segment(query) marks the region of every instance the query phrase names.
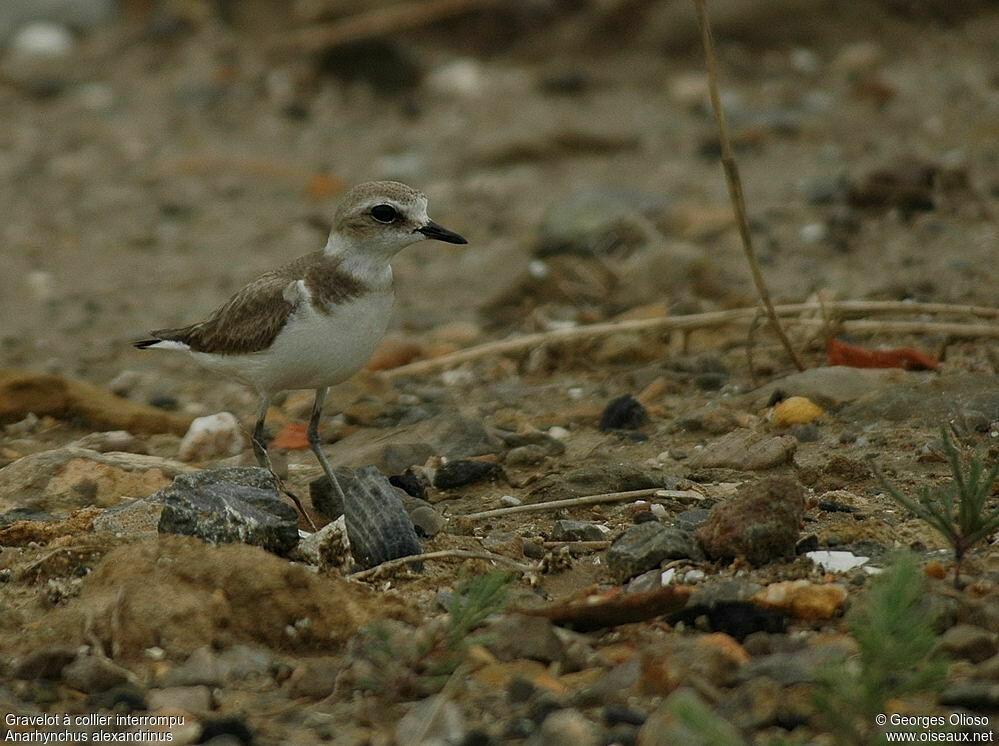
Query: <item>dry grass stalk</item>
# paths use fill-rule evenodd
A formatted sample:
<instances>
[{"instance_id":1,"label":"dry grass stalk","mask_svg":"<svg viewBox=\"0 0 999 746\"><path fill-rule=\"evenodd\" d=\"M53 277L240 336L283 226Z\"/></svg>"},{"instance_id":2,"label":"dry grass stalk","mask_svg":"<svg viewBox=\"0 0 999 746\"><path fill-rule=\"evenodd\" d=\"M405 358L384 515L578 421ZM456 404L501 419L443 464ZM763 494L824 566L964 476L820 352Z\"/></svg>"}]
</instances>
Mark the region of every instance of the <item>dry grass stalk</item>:
<instances>
[{"instance_id":1,"label":"dry grass stalk","mask_svg":"<svg viewBox=\"0 0 999 746\"><path fill-rule=\"evenodd\" d=\"M518 513L556 510L562 508L613 502L619 502L653 496L685 498L694 497L699 499L704 496L694 490L667 490L660 487L622 492L606 493L552 501L494 509L465 515L464 518L474 520Z\"/></svg>"},{"instance_id":2,"label":"dry grass stalk","mask_svg":"<svg viewBox=\"0 0 999 746\"><path fill-rule=\"evenodd\" d=\"M702 35L709 81L709 92L718 127L721 150L721 159L744 250L757 291L774 331L799 371L804 370L805 366L786 334L775 310L754 250L737 163L734 157L724 111L720 101L716 56L710 22L707 15L705 0L694 0Z\"/></svg>"},{"instance_id":3,"label":"dry grass stalk","mask_svg":"<svg viewBox=\"0 0 999 746\"><path fill-rule=\"evenodd\" d=\"M446 559L450 558L467 559L479 559L494 562L503 565L523 574L529 574L535 572L532 567L495 553L483 551L453 549L451 550L443 550L391 559L370 568L353 573L348 578L355 580L366 580L377 576L384 572L409 564L426 560Z\"/></svg>"}]
</instances>

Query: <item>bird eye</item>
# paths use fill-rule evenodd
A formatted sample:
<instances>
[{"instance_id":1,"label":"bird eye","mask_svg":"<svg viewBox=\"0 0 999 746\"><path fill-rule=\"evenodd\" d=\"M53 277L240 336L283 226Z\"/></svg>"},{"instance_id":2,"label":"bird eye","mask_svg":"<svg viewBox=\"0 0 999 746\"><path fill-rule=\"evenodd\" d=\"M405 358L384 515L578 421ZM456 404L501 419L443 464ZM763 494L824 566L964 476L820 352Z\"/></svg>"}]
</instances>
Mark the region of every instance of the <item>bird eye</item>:
<instances>
[{"instance_id":1,"label":"bird eye","mask_svg":"<svg viewBox=\"0 0 999 746\"><path fill-rule=\"evenodd\" d=\"M380 204L371 208L370 214L378 222L387 224L393 222L399 215L398 211L390 205L386 204Z\"/></svg>"}]
</instances>

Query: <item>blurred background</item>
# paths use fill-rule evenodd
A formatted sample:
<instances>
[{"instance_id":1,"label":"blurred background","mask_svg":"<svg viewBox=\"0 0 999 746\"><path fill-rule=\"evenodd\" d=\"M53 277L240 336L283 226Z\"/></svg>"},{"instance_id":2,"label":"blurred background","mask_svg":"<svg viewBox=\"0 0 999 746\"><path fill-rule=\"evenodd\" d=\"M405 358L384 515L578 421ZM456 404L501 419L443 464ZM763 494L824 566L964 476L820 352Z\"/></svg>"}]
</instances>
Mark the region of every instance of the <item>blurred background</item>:
<instances>
[{"instance_id":1,"label":"blurred background","mask_svg":"<svg viewBox=\"0 0 999 746\"><path fill-rule=\"evenodd\" d=\"M396 331L416 341L416 356L442 343L460 346L508 334L636 315L697 312L754 303L728 204L692 3L667 0L214 0L4 0L0 7L0 353L3 364L66 373L107 385L129 370L144 371L165 391L192 377L189 363L138 354L128 343L155 328L197 321L255 275L323 245L339 193L366 179L398 179L428 192L432 217L469 238L469 247L418 244L399 256ZM709 1L718 44L721 83L745 184L754 237L776 300L802 300L819 291L838 298L908 299L994 305L997 299L995 210L999 189L999 11L995 2L962 0L771 0Z\"/></svg>"}]
</instances>

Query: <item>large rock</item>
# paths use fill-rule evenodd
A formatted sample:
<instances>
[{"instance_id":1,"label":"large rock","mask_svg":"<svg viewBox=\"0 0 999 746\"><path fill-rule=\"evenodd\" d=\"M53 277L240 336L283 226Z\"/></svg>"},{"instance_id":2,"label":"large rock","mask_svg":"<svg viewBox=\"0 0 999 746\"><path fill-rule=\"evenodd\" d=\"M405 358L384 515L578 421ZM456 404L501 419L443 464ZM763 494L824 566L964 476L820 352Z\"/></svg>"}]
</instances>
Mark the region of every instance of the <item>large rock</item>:
<instances>
[{"instance_id":1,"label":"large rock","mask_svg":"<svg viewBox=\"0 0 999 746\"><path fill-rule=\"evenodd\" d=\"M742 556L757 566L781 557L793 557L804 514L804 495L802 487L791 478L775 478L741 486L736 496L715 506L707 519L696 531L696 537L707 554L714 559L728 559Z\"/></svg>"},{"instance_id":2,"label":"large rock","mask_svg":"<svg viewBox=\"0 0 999 746\"><path fill-rule=\"evenodd\" d=\"M608 568L619 583L645 571L658 567L664 559L699 558L700 552L691 535L678 529L667 527L656 522L647 522L630 527L608 548L606 556Z\"/></svg>"},{"instance_id":3,"label":"large rock","mask_svg":"<svg viewBox=\"0 0 999 746\"><path fill-rule=\"evenodd\" d=\"M158 528L160 532L196 536L213 543L229 543L240 542L259 546L279 554L287 554L298 542L298 516L296 510L282 498L275 476L260 467L229 467L195 472L177 477L172 484L151 496L149 500L163 505Z\"/></svg>"},{"instance_id":4,"label":"large rock","mask_svg":"<svg viewBox=\"0 0 999 746\"><path fill-rule=\"evenodd\" d=\"M84 507L115 505L123 497L143 498L170 484L175 477L189 471L192 467L170 460L148 455L117 452L102 453L82 448L67 447L28 455L0 469L0 514L16 508L24 508L52 513L66 512Z\"/></svg>"}]
</instances>

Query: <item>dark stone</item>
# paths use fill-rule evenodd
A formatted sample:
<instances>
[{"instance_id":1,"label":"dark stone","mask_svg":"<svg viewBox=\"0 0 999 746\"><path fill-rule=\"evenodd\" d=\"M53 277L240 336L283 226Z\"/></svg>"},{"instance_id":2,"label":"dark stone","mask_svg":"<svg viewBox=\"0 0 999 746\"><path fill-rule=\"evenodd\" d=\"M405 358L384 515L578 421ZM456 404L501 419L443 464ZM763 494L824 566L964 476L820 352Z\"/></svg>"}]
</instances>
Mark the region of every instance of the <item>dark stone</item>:
<instances>
[{"instance_id":1,"label":"dark stone","mask_svg":"<svg viewBox=\"0 0 999 746\"><path fill-rule=\"evenodd\" d=\"M390 484L403 490L413 497L425 500L427 496L427 485L422 476L408 467L403 473L389 477Z\"/></svg>"},{"instance_id":2,"label":"dark stone","mask_svg":"<svg viewBox=\"0 0 999 746\"><path fill-rule=\"evenodd\" d=\"M368 466L353 470L342 470L350 473L349 478L341 479L338 471L337 477L346 499L344 514L352 553L356 562L363 568L371 567L391 559L418 554L421 550L413 524L395 488L375 467Z\"/></svg>"},{"instance_id":3,"label":"dark stone","mask_svg":"<svg viewBox=\"0 0 999 746\"><path fill-rule=\"evenodd\" d=\"M114 687L124 684L128 681L128 671L123 668L104 658L93 656L84 656L78 658L64 668L62 672L63 682L70 687L89 694L105 691Z\"/></svg>"},{"instance_id":4,"label":"dark stone","mask_svg":"<svg viewBox=\"0 0 999 746\"><path fill-rule=\"evenodd\" d=\"M436 471L434 478L434 486L440 489L452 489L480 481L497 477L502 473L502 469L497 463L486 461L464 460L454 460L442 464Z\"/></svg>"},{"instance_id":5,"label":"dark stone","mask_svg":"<svg viewBox=\"0 0 999 746\"><path fill-rule=\"evenodd\" d=\"M606 559L609 570L618 582L622 582L643 572L659 566L662 561L667 559L696 558L701 556L692 535L674 528L670 528L656 522L640 524L627 529L611 546L606 553Z\"/></svg>"},{"instance_id":6,"label":"dark stone","mask_svg":"<svg viewBox=\"0 0 999 746\"><path fill-rule=\"evenodd\" d=\"M236 716L226 716L224 717L210 717L201 721L202 729L201 742L206 743L216 737L227 735L236 737L246 746L252 746L254 742L253 731L242 717Z\"/></svg>"},{"instance_id":7,"label":"dark stone","mask_svg":"<svg viewBox=\"0 0 999 746\"><path fill-rule=\"evenodd\" d=\"M68 645L55 645L33 651L25 656L9 673L13 678L29 680L44 679L56 681L60 679L63 669L75 659L77 652L75 647Z\"/></svg>"},{"instance_id":8,"label":"dark stone","mask_svg":"<svg viewBox=\"0 0 999 746\"><path fill-rule=\"evenodd\" d=\"M672 625L679 621L692 626L699 617L706 617L712 632L724 632L740 642L753 632L783 633L787 627L787 620L784 615L776 611L761 608L750 602L736 601L723 601L708 605L690 605L670 618Z\"/></svg>"},{"instance_id":9,"label":"dark stone","mask_svg":"<svg viewBox=\"0 0 999 746\"><path fill-rule=\"evenodd\" d=\"M798 541L795 547L795 554L799 556L819 549L819 541L816 534L809 534Z\"/></svg>"},{"instance_id":10,"label":"dark stone","mask_svg":"<svg viewBox=\"0 0 999 746\"><path fill-rule=\"evenodd\" d=\"M407 47L392 39L362 39L338 45L321 55L318 61L318 68L322 73L330 74L347 82L364 82L381 94L393 94L417 87L422 76L421 67L414 53Z\"/></svg>"},{"instance_id":11,"label":"dark stone","mask_svg":"<svg viewBox=\"0 0 999 746\"><path fill-rule=\"evenodd\" d=\"M860 512L860 509L854 506L849 505L830 500L820 500L817 504L818 508L826 512L836 512L855 513Z\"/></svg>"},{"instance_id":12,"label":"dark stone","mask_svg":"<svg viewBox=\"0 0 999 746\"><path fill-rule=\"evenodd\" d=\"M606 538L604 532L594 523L572 520L563 519L555 521L551 538L556 541L600 541Z\"/></svg>"},{"instance_id":13,"label":"dark stone","mask_svg":"<svg viewBox=\"0 0 999 746\"><path fill-rule=\"evenodd\" d=\"M999 709L999 684L987 681L962 681L950 684L939 696L939 704L950 707L961 707L976 711L985 711Z\"/></svg>"},{"instance_id":14,"label":"dark stone","mask_svg":"<svg viewBox=\"0 0 999 746\"><path fill-rule=\"evenodd\" d=\"M626 394L611 401L603 411L599 427L602 432L621 429L626 430L636 430L649 423L649 416L644 406L630 394Z\"/></svg>"},{"instance_id":15,"label":"dark stone","mask_svg":"<svg viewBox=\"0 0 999 746\"><path fill-rule=\"evenodd\" d=\"M298 543L298 516L296 510L284 501L275 478L269 471L258 467L232 467L220 469L204 470L178 476L171 485L158 491L148 499L164 506L158 528L159 532L196 536L214 543L242 542L263 547L278 554L288 553Z\"/></svg>"},{"instance_id":16,"label":"dark stone","mask_svg":"<svg viewBox=\"0 0 999 746\"><path fill-rule=\"evenodd\" d=\"M641 726L645 721L647 716L643 713L627 706L611 703L604 705L603 714L604 721L610 725L622 723L637 726Z\"/></svg>"},{"instance_id":17,"label":"dark stone","mask_svg":"<svg viewBox=\"0 0 999 746\"><path fill-rule=\"evenodd\" d=\"M938 648L952 658L969 660L973 663L979 663L990 658L999 651L995 634L983 628L968 624L958 624L945 631L938 641Z\"/></svg>"},{"instance_id":18,"label":"dark stone","mask_svg":"<svg viewBox=\"0 0 999 746\"><path fill-rule=\"evenodd\" d=\"M510 613L488 627L486 631L486 646L500 661L508 661L520 659L533 659L544 663L561 662L565 656L565 646L555 632L552 622L544 617Z\"/></svg>"},{"instance_id":19,"label":"dark stone","mask_svg":"<svg viewBox=\"0 0 999 746\"><path fill-rule=\"evenodd\" d=\"M515 675L510 680L507 686L507 695L510 702L519 703L528 701L533 695L535 691L535 685L527 678L520 675Z\"/></svg>"},{"instance_id":20,"label":"dark stone","mask_svg":"<svg viewBox=\"0 0 999 746\"><path fill-rule=\"evenodd\" d=\"M92 709L113 710L119 712L131 712L147 710L147 704L144 690L132 684L123 684L118 686L114 686L104 691L92 694L87 700L87 706Z\"/></svg>"}]
</instances>

